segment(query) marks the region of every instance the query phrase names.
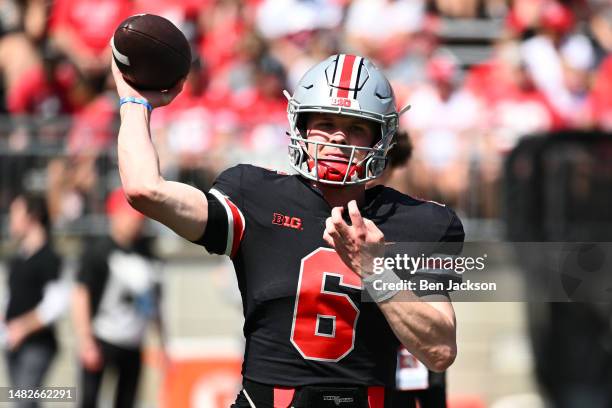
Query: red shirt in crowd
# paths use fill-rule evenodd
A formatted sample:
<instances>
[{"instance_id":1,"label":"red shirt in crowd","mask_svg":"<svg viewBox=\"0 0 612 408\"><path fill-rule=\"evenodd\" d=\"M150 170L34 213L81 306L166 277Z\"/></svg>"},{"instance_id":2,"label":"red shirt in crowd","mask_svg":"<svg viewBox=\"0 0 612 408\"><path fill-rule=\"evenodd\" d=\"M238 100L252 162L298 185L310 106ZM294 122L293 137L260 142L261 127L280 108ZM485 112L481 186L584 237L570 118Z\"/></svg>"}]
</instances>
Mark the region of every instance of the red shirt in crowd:
<instances>
[{"instance_id":1,"label":"red shirt in crowd","mask_svg":"<svg viewBox=\"0 0 612 408\"><path fill-rule=\"evenodd\" d=\"M72 154L87 152L97 152L110 146L116 137L118 129L116 126L119 120L118 111L118 102L114 93L107 92L100 95L85 107L74 119L74 123L68 137L68 152Z\"/></svg>"},{"instance_id":2,"label":"red shirt in crowd","mask_svg":"<svg viewBox=\"0 0 612 408\"><path fill-rule=\"evenodd\" d=\"M51 16L51 33L67 28L76 32L81 43L92 53L99 55L108 47L109 41L120 22L132 14L132 0L55 0Z\"/></svg>"},{"instance_id":3,"label":"red shirt in crowd","mask_svg":"<svg viewBox=\"0 0 612 408\"><path fill-rule=\"evenodd\" d=\"M37 66L27 71L23 72L20 78L12 88L6 98L8 111L12 114L35 114L46 118L64 114L72 113L75 109L70 100L69 96L70 90L74 82L74 72L68 67L60 67L56 69L52 76L48 76L42 66Z\"/></svg>"},{"instance_id":4,"label":"red shirt in crowd","mask_svg":"<svg viewBox=\"0 0 612 408\"><path fill-rule=\"evenodd\" d=\"M588 104L592 113L593 118L599 126L606 130L612 130L612 56L608 56L601 64L598 71L595 76L594 86L589 97Z\"/></svg>"},{"instance_id":5,"label":"red shirt in crowd","mask_svg":"<svg viewBox=\"0 0 612 408\"><path fill-rule=\"evenodd\" d=\"M563 119L555 110L545 95L531 84L521 84L517 76L526 74L510 73L510 67L503 66L501 62L492 61L472 67L466 79L465 87L476 95L485 101L486 106L500 110L496 116L504 116L508 113L512 112L513 119L508 118L504 119L519 123L522 120L530 123L525 124L526 130L540 131L561 129L564 125ZM499 117L493 122L505 121ZM527 77L521 81L530 81ZM499 125L494 122L493 126Z\"/></svg>"}]
</instances>

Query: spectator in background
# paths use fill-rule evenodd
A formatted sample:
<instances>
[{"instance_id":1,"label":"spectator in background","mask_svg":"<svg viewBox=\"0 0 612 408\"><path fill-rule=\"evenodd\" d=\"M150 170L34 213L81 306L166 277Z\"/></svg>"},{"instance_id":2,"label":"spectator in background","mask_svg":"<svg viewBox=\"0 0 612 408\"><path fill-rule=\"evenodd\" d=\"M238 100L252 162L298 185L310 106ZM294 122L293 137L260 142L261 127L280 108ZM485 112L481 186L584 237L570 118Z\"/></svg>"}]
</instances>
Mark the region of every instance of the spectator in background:
<instances>
[{"instance_id":1,"label":"spectator in background","mask_svg":"<svg viewBox=\"0 0 612 408\"><path fill-rule=\"evenodd\" d=\"M251 26L249 19L253 14L247 2L236 0L219 0L214 2L214 7L201 7L198 17L198 24L200 31L198 50L202 59L206 61L211 74L211 78L216 78L226 71L228 67L235 64L236 54L238 44Z\"/></svg>"},{"instance_id":2,"label":"spectator in background","mask_svg":"<svg viewBox=\"0 0 612 408\"><path fill-rule=\"evenodd\" d=\"M573 32L576 25L576 18L569 7L555 0L537 0L533 6L534 14L531 29L536 31L534 35L522 42L521 47L521 55L523 62L531 77L536 88L543 93L566 127L583 127L588 125L588 119L585 110L586 93L588 92L588 77L595 63L595 54L591 43L586 36ZM509 18L517 32L526 29L525 24L511 14Z\"/></svg>"},{"instance_id":3,"label":"spectator in background","mask_svg":"<svg viewBox=\"0 0 612 408\"><path fill-rule=\"evenodd\" d=\"M283 65L287 73L290 89L294 88L298 81L311 66L331 54L338 52L338 32L343 16L343 9L339 1L329 0L315 0L311 1L297 0L263 0L257 7L255 22L255 27L269 45L269 53Z\"/></svg>"},{"instance_id":4,"label":"spectator in background","mask_svg":"<svg viewBox=\"0 0 612 408\"><path fill-rule=\"evenodd\" d=\"M465 193L468 182L469 149L472 145L475 130L480 124L482 107L476 97L468 90L462 89L459 85L458 68L455 56L441 49L429 61L426 69L428 81L415 88L406 101L414 107L402 117L402 125L412 135L416 157L412 164L414 172L419 175L416 190L421 196L458 205L459 197Z\"/></svg>"},{"instance_id":5,"label":"spectator in background","mask_svg":"<svg viewBox=\"0 0 612 408\"><path fill-rule=\"evenodd\" d=\"M498 18L504 15L507 11L510 1L506 0L432 0L431 10L435 10L436 13L449 18L475 18L487 16L493 18Z\"/></svg>"},{"instance_id":6,"label":"spectator in background","mask_svg":"<svg viewBox=\"0 0 612 408\"><path fill-rule=\"evenodd\" d=\"M200 188L209 188L212 182L214 170L214 160L209 153L218 147L216 145L221 141L216 136L216 121L234 121L235 119L221 111L217 110L218 103L210 97L209 86L209 72L207 66L197 57L192 63L190 71L185 82L183 90L176 100L176 105L167 106L158 110L158 114L153 120L152 127L155 131L155 142L159 146L160 164L163 172L173 179L194 184Z\"/></svg>"},{"instance_id":7,"label":"spectator in background","mask_svg":"<svg viewBox=\"0 0 612 408\"><path fill-rule=\"evenodd\" d=\"M70 90L74 80L73 72L67 67L61 64L61 56L51 47L45 47L41 56L41 63L21 72L19 78L14 84L7 96L7 107L10 114L17 115L36 115L44 120L74 112L75 108L70 98Z\"/></svg>"},{"instance_id":8,"label":"spectator in background","mask_svg":"<svg viewBox=\"0 0 612 408\"><path fill-rule=\"evenodd\" d=\"M92 97L103 89L105 80L110 67L111 52L108 42L120 22L133 13L133 0L58 0L54 2L51 16L50 33L52 42L77 68L82 78L84 85L88 87Z\"/></svg>"},{"instance_id":9,"label":"spectator in background","mask_svg":"<svg viewBox=\"0 0 612 408\"><path fill-rule=\"evenodd\" d=\"M457 18L475 18L477 15L479 3L479 0L435 0L434 3L437 10L441 14L448 17Z\"/></svg>"},{"instance_id":10,"label":"spectator in background","mask_svg":"<svg viewBox=\"0 0 612 408\"><path fill-rule=\"evenodd\" d=\"M347 12L345 26L345 40L349 50L355 54L367 56L378 61L384 69L388 69L401 60L409 49L412 35L422 29L425 19L425 2L421 0L382 0L378 1L364 0L356 0L351 3Z\"/></svg>"},{"instance_id":11,"label":"spectator in background","mask_svg":"<svg viewBox=\"0 0 612 408\"><path fill-rule=\"evenodd\" d=\"M74 115L74 121L71 128L68 133L66 147L68 155L78 155L91 154L95 156L113 146L114 142L114 133L118 127L119 114L117 105L119 101L111 91L112 79L109 72L106 77L105 89L100 93L89 103L82 109Z\"/></svg>"},{"instance_id":12,"label":"spectator in background","mask_svg":"<svg viewBox=\"0 0 612 408\"><path fill-rule=\"evenodd\" d=\"M255 31L249 30L243 33L239 40L234 46L232 50L233 58L215 70L206 60L207 78L211 80L207 91L210 99L215 101L216 107L224 108L227 103L228 98L231 99L233 94L240 92L253 86L252 81L252 75L255 65L259 59L268 54L268 45Z\"/></svg>"},{"instance_id":13,"label":"spectator in background","mask_svg":"<svg viewBox=\"0 0 612 408\"><path fill-rule=\"evenodd\" d=\"M562 83L562 70L559 52L561 48L574 28L576 22L575 17L569 7L563 5L556 0L535 0L528 6L522 6L533 12L527 17L519 14L520 7L526 3L525 1L517 2L516 9L511 12L508 17L508 24L515 36L526 35L527 39L521 43L521 51L527 67L530 71L537 86L545 92L554 92L554 87Z\"/></svg>"},{"instance_id":14,"label":"spectator in background","mask_svg":"<svg viewBox=\"0 0 612 408\"><path fill-rule=\"evenodd\" d=\"M494 67L489 80L489 86L498 86L496 90L488 89L483 91L494 93L486 98L491 102L490 116L488 126L490 132L493 136L494 142L499 152L505 153L511 150L515 144L523 135L549 131L558 129L562 127L562 120L546 95L537 85L520 49L515 43L508 43L505 48L501 49L498 55L499 60L493 63Z\"/></svg>"},{"instance_id":15,"label":"spectator in background","mask_svg":"<svg viewBox=\"0 0 612 408\"><path fill-rule=\"evenodd\" d=\"M53 322L62 314L65 309L68 292L65 285L60 280L61 259L51 247L49 236L49 219L44 199L35 195L23 194L14 199L10 208L10 235L17 241L18 249L8 264L8 303L4 315L6 360L11 386L17 389L34 389L41 386L57 350L57 343L54 331ZM32 407L39 406L34 401L18 402L17 407Z\"/></svg>"},{"instance_id":16,"label":"spectator in background","mask_svg":"<svg viewBox=\"0 0 612 408\"><path fill-rule=\"evenodd\" d=\"M559 114L563 121L563 126L567 128L580 129L590 128L592 125L592 120L591 115L588 109L588 96L591 90L592 76L593 68L595 67L596 57L592 46L587 37L582 34L575 34L568 38L568 39L560 50L563 78L563 87L565 88L557 104Z\"/></svg>"},{"instance_id":17,"label":"spectator in background","mask_svg":"<svg viewBox=\"0 0 612 408\"><path fill-rule=\"evenodd\" d=\"M41 64L38 45L44 42L47 27L46 20L48 9L47 2L43 0L5 0L0 3L0 67L5 96L9 94L15 85L20 79L23 72L37 67Z\"/></svg>"},{"instance_id":18,"label":"spectator in background","mask_svg":"<svg viewBox=\"0 0 612 408\"><path fill-rule=\"evenodd\" d=\"M602 4L594 8L588 23L587 33L592 43L595 54L595 65L599 66L604 59L612 52L612 5L606 4L603 1Z\"/></svg>"},{"instance_id":19,"label":"spectator in background","mask_svg":"<svg viewBox=\"0 0 612 408\"><path fill-rule=\"evenodd\" d=\"M198 12L210 12L213 1L209 0L183 0L179 1L171 0L133 0L133 9L132 14L147 13L161 16L169 20L181 30L190 43L194 44L198 39L199 34L197 24Z\"/></svg>"},{"instance_id":20,"label":"spectator in background","mask_svg":"<svg viewBox=\"0 0 612 408\"><path fill-rule=\"evenodd\" d=\"M561 128L563 122L545 94L536 87L529 71L526 67L518 43L513 40L503 40L495 45L494 54L491 60L471 68L466 78L464 87L478 99L481 106L479 110L482 122L470 150L470 165L469 170L471 190L463 197L469 197L473 204L471 211L490 217L496 216L499 210L499 191L503 159L514 147L523 135L543 133Z\"/></svg>"},{"instance_id":21,"label":"spectator in background","mask_svg":"<svg viewBox=\"0 0 612 408\"><path fill-rule=\"evenodd\" d=\"M3 98L1 110L5 109L13 118L1 128L7 129L7 142L10 151L21 152L32 147L54 148L62 145L69 121L68 115L74 112L82 105L76 85L74 69L64 63L60 55L48 41L48 17L52 3L42 0L6 0L0 8L9 15L13 15L11 24L7 22L7 15L0 14L0 67L4 88L0 88L0 93ZM20 188L24 164L31 168L31 163L18 163L25 158L16 156L9 158L0 171L16 184ZM6 204L6 198L0 198L0 205ZM13 5L13 13L9 12Z\"/></svg>"},{"instance_id":22,"label":"spectator in background","mask_svg":"<svg viewBox=\"0 0 612 408\"><path fill-rule=\"evenodd\" d=\"M81 366L80 407L96 407L103 374L111 367L117 369L118 377L114 406L118 408L134 407L140 377L143 342L148 324L153 322L159 331L163 348L164 340L160 307L161 289L158 271L147 240L143 241L141 233L145 218L127 203L122 189L111 192L107 202L107 210L110 222L110 236L88 247L81 258L73 300L73 315L78 343Z\"/></svg>"},{"instance_id":23,"label":"spectator in background","mask_svg":"<svg viewBox=\"0 0 612 408\"><path fill-rule=\"evenodd\" d=\"M87 214L96 213L99 208L94 203L99 203L103 193L95 189L98 185L99 154L115 142L109 137L117 122L118 110L111 94L101 94L77 114L73 118L72 128L68 131L65 149L66 155L53 158L47 164L46 190L50 213L55 226L63 227ZM108 158L102 155L102 160Z\"/></svg>"},{"instance_id":24,"label":"spectator in background","mask_svg":"<svg viewBox=\"0 0 612 408\"><path fill-rule=\"evenodd\" d=\"M594 76L594 82L588 103L593 119L599 128L605 131L612 131L612 56L608 56L602 63Z\"/></svg>"},{"instance_id":25,"label":"spectator in background","mask_svg":"<svg viewBox=\"0 0 612 408\"><path fill-rule=\"evenodd\" d=\"M0 33L0 73L1 71L5 99L11 94L13 89L20 81L22 73L40 67L41 59L37 49L34 45L22 32Z\"/></svg>"},{"instance_id":26,"label":"spectator in background","mask_svg":"<svg viewBox=\"0 0 612 408\"><path fill-rule=\"evenodd\" d=\"M73 81L69 71L66 71L50 47L44 47L42 54L23 33L14 33L0 39L0 67L4 72L4 104L10 115L10 119L5 117L0 124L0 142L5 143L5 148L8 153L0 162L0 173L3 177L3 187L0 191L0 207L8 208L9 201L22 187L24 177L33 166L35 158L22 153L29 149L41 147L45 148L62 146L69 119L66 115L74 111L72 92Z\"/></svg>"},{"instance_id":27,"label":"spectator in background","mask_svg":"<svg viewBox=\"0 0 612 408\"><path fill-rule=\"evenodd\" d=\"M50 5L48 1L44 0L5 0L0 3L0 33L21 33L35 44L38 44L44 41L47 29L47 22Z\"/></svg>"},{"instance_id":28,"label":"spectator in background","mask_svg":"<svg viewBox=\"0 0 612 408\"><path fill-rule=\"evenodd\" d=\"M437 17L428 16L425 20L422 27L412 35L406 49L406 55L399 61L385 70L386 74L391 81L397 96L401 99L405 98L407 93L410 93L414 87L428 80L427 73L427 65L429 61L435 54L440 46L439 32L441 28L441 22Z\"/></svg>"},{"instance_id":29,"label":"spectator in background","mask_svg":"<svg viewBox=\"0 0 612 408\"><path fill-rule=\"evenodd\" d=\"M68 130L70 122L69 115L75 112L85 101L79 101L75 73L71 66L63 63L61 56L50 45L41 49L41 63L28 70L23 71L7 95L7 106L9 113L13 115L15 122L15 129L11 137L11 144L15 151L30 146L63 146L65 134Z\"/></svg>"},{"instance_id":30,"label":"spectator in background","mask_svg":"<svg viewBox=\"0 0 612 408\"><path fill-rule=\"evenodd\" d=\"M99 94L88 104L72 116L72 122L65 141L65 155L51 159L47 166L47 194L50 212L54 225L63 226L78 219L86 214L100 212L103 201L104 188L98 189L100 178L98 172L108 158L104 153L114 146L119 117L118 100L115 92L110 92L108 87L112 85L112 77L108 76L105 91Z\"/></svg>"},{"instance_id":31,"label":"spectator in background","mask_svg":"<svg viewBox=\"0 0 612 408\"><path fill-rule=\"evenodd\" d=\"M286 134L287 100L282 91L287 88L286 83L287 79L285 70L278 60L269 55L264 55L254 65L252 74L253 86L236 94L233 100L233 109L238 113L243 131L242 148L243 160L247 160L252 164L257 164L265 166L271 166L282 169L286 169L286 161L279 160L277 153L279 149L287 149L288 141ZM252 157L254 152L258 158Z\"/></svg>"},{"instance_id":32,"label":"spectator in background","mask_svg":"<svg viewBox=\"0 0 612 408\"><path fill-rule=\"evenodd\" d=\"M251 86L235 94L233 102L233 106L240 118L242 124L246 129L261 123L271 123L284 124L286 120L286 99L282 91L286 88L287 82L286 72L283 66L280 62L270 55L263 55L260 59L255 62L250 79Z\"/></svg>"}]
</instances>

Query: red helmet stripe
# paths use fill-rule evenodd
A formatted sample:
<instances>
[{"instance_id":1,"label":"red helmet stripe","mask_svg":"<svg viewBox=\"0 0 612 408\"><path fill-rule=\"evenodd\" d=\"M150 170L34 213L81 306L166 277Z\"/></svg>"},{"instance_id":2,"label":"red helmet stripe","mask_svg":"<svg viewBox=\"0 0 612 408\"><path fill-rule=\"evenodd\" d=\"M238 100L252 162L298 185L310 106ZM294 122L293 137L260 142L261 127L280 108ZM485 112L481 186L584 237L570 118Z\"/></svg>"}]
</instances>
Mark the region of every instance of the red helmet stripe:
<instances>
[{"instance_id":1,"label":"red helmet stripe","mask_svg":"<svg viewBox=\"0 0 612 408\"><path fill-rule=\"evenodd\" d=\"M348 98L349 90L351 86L351 80L353 76L354 69L353 68L357 56L351 55L345 55L341 71L341 75L338 87L338 92L337 96L343 98Z\"/></svg>"}]
</instances>

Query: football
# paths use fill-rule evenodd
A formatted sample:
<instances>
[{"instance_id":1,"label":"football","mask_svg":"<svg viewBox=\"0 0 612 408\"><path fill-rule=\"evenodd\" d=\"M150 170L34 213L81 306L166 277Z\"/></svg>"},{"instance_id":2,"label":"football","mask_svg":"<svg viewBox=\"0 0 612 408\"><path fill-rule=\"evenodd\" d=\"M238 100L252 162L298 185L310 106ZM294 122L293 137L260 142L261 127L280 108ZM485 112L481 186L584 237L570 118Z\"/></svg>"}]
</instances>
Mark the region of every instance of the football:
<instances>
[{"instance_id":1,"label":"football","mask_svg":"<svg viewBox=\"0 0 612 408\"><path fill-rule=\"evenodd\" d=\"M151 14L140 14L129 17L120 24L114 33L111 43L113 57L119 69L128 83L139 90L163 90L170 89L188 74L191 62L191 52L189 43L183 34L175 25L165 18Z\"/></svg>"}]
</instances>

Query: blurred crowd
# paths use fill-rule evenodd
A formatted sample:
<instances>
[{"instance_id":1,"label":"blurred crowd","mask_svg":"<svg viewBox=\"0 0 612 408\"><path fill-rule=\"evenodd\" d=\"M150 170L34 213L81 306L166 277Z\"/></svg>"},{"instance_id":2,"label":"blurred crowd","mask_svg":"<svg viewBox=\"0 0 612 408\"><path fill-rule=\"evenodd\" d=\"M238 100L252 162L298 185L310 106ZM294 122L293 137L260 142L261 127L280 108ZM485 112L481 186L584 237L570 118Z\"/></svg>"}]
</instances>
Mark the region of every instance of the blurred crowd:
<instances>
[{"instance_id":1,"label":"blurred crowd","mask_svg":"<svg viewBox=\"0 0 612 408\"><path fill-rule=\"evenodd\" d=\"M523 135L569 129L612 129L612 21L612 7L607 0L146 0L0 0L0 65L2 76L0 111L7 114L0 127L2 187L0 204L7 203L35 164L21 152L35 151L45 156L43 177L30 177L46 190L54 223L69 222L88 212L102 212L103 195L111 188L101 174L110 172L118 121L118 103L109 72L111 55L108 43L117 25L129 15L146 12L161 15L173 21L188 37L196 57L183 92L171 106L159 109L153 115L152 126L165 176L206 188L220 170L238 161L253 161L273 167L284 166L287 141L286 99L281 91L292 88L310 65L340 51L371 57L391 79L400 107L409 102L413 108L401 119L401 127L409 133L414 147L413 159L389 183L410 194L449 203L470 216L495 217L502 159ZM490 58L475 64L468 64L445 45L446 23L459 19L497 22L500 29L489 42ZM469 23L462 34L471 34Z\"/></svg>"},{"instance_id":2,"label":"blurred crowd","mask_svg":"<svg viewBox=\"0 0 612 408\"><path fill-rule=\"evenodd\" d=\"M45 247L47 225L64 226L89 214L104 214L106 198L118 183L114 146L119 124L118 100L110 72L110 39L116 26L129 15L146 12L161 15L173 21L189 39L195 57L183 92L170 106L156 110L152 117L152 128L164 176L207 189L218 172L239 161L286 168L287 125L285 89L291 92L307 68L337 52L369 56L385 71L395 90L398 106L412 105L399 124L410 139L402 139L383 182L412 195L445 202L469 217L497 217L499 210L501 172L504 159L523 135L553 133L567 129L612 131L612 2L608 0L36 0L0 0L0 208L4 213L12 201L12 233L32 247L21 248L10 268L21 271L27 266L21 256ZM32 328L54 321L55 309L44 313L45 321L37 321L23 312L44 298L42 289L56 278L54 270L38 286L38 296L18 305L16 295L7 317L18 321L7 329L7 345L17 347ZM81 329L77 330L84 365L99 365L101 349L94 348L87 329L88 316L80 316ZM452 45L477 41L489 51L481 61L466 60ZM27 196L12 200L23 189L42 191L48 204L49 216L41 217ZM55 350L49 342L43 368L19 368L17 352L11 361L11 375L45 371ZM121 241L131 223L110 221L115 241ZM570 342L567 350L582 351L606 364L590 343L577 346ZM564 371L555 364L536 368L562 376ZM574 339L551 330L551 343ZM552 309L551 316L566 323L567 311ZM30 282L12 282L12 287L28 292ZM579 309L574 321L590 323ZM98 378L89 378L95 396ZM566 362L553 351L551 361ZM573 326L567 325L569 333L584 333ZM105 246L97 248L106 256L112 252ZM571 402L564 382L562 397ZM90 278L81 274L82 290ZM609 359L609 337L604 345ZM593 402L574 406L600 406ZM41 379L23 375L35 383ZM598 339L598 333L583 338Z\"/></svg>"}]
</instances>

